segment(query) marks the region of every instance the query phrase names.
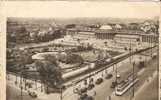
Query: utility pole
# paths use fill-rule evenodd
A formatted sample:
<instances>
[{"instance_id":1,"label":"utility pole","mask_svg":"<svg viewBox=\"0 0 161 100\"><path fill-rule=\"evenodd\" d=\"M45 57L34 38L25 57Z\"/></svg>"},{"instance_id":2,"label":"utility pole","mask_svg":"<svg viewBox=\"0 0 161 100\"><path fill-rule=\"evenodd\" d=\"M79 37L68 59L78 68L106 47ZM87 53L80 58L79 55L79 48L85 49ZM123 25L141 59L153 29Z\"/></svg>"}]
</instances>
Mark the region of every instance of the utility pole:
<instances>
[{"instance_id":1,"label":"utility pole","mask_svg":"<svg viewBox=\"0 0 161 100\"><path fill-rule=\"evenodd\" d=\"M134 79L135 71L134 70L135 62L133 62L133 81L134 83ZM133 98L134 96L134 91L135 93L134 88L134 84L133 87Z\"/></svg>"},{"instance_id":2,"label":"utility pole","mask_svg":"<svg viewBox=\"0 0 161 100\"><path fill-rule=\"evenodd\" d=\"M135 79L134 80L135 76L135 62L133 62L133 83ZM135 94L135 87L134 86L136 85L133 84L132 96L131 99L134 98Z\"/></svg>"},{"instance_id":3,"label":"utility pole","mask_svg":"<svg viewBox=\"0 0 161 100\"><path fill-rule=\"evenodd\" d=\"M113 65L113 72L114 70L114 63Z\"/></svg>"},{"instance_id":4,"label":"utility pole","mask_svg":"<svg viewBox=\"0 0 161 100\"><path fill-rule=\"evenodd\" d=\"M150 38L151 50L151 58L152 56L152 39Z\"/></svg>"},{"instance_id":5,"label":"utility pole","mask_svg":"<svg viewBox=\"0 0 161 100\"><path fill-rule=\"evenodd\" d=\"M109 96L109 100L111 100L111 96Z\"/></svg>"},{"instance_id":6,"label":"utility pole","mask_svg":"<svg viewBox=\"0 0 161 100\"><path fill-rule=\"evenodd\" d=\"M41 80L41 91L42 93L43 91L43 85L42 84L43 84Z\"/></svg>"},{"instance_id":7,"label":"utility pole","mask_svg":"<svg viewBox=\"0 0 161 100\"><path fill-rule=\"evenodd\" d=\"M37 91L37 80L35 78L35 83L36 89Z\"/></svg>"},{"instance_id":8,"label":"utility pole","mask_svg":"<svg viewBox=\"0 0 161 100\"><path fill-rule=\"evenodd\" d=\"M130 40L130 49L129 47L130 53L130 64L131 62L131 58L132 60L131 55L132 57L131 50L132 50L131 47L131 38Z\"/></svg>"},{"instance_id":9,"label":"utility pole","mask_svg":"<svg viewBox=\"0 0 161 100\"><path fill-rule=\"evenodd\" d=\"M134 85L133 83L132 92L132 96L130 96L130 100L133 100L135 93L135 92L134 88L135 90ZM132 81L134 82L134 78L135 72L134 70L135 62L133 62L133 77Z\"/></svg>"},{"instance_id":10,"label":"utility pole","mask_svg":"<svg viewBox=\"0 0 161 100\"><path fill-rule=\"evenodd\" d=\"M116 84L117 82L117 64L116 66Z\"/></svg>"},{"instance_id":11,"label":"utility pole","mask_svg":"<svg viewBox=\"0 0 161 100\"><path fill-rule=\"evenodd\" d=\"M62 88L62 87L61 85L60 92L60 100L63 100L63 96L62 91L63 93Z\"/></svg>"},{"instance_id":12,"label":"utility pole","mask_svg":"<svg viewBox=\"0 0 161 100\"><path fill-rule=\"evenodd\" d=\"M23 93L22 89L23 91L22 80L22 73L21 71L20 79L20 83L21 95L21 100L23 100Z\"/></svg>"},{"instance_id":13,"label":"utility pole","mask_svg":"<svg viewBox=\"0 0 161 100\"><path fill-rule=\"evenodd\" d=\"M17 74L16 75L15 74L16 78L15 84L17 85Z\"/></svg>"}]
</instances>

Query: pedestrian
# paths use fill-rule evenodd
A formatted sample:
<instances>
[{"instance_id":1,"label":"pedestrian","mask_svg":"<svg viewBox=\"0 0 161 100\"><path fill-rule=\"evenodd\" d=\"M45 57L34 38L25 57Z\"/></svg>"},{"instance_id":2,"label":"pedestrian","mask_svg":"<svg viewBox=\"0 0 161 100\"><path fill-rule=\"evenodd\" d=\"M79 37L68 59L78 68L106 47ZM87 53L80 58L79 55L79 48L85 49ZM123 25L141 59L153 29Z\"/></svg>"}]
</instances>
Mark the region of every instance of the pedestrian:
<instances>
[{"instance_id":1,"label":"pedestrian","mask_svg":"<svg viewBox=\"0 0 161 100\"><path fill-rule=\"evenodd\" d=\"M96 96L96 92L97 91L93 90L93 96Z\"/></svg>"}]
</instances>

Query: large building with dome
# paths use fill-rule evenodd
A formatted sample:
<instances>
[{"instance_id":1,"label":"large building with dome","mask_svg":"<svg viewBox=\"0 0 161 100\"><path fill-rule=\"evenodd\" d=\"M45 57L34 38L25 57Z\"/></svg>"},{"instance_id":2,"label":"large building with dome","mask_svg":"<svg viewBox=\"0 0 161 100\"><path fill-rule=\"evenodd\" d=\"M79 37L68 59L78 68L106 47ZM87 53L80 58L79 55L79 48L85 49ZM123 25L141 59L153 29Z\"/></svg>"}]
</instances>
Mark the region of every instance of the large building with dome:
<instances>
[{"instance_id":1,"label":"large building with dome","mask_svg":"<svg viewBox=\"0 0 161 100\"><path fill-rule=\"evenodd\" d=\"M119 24L111 25L106 24L108 25L103 25L98 28L94 30L90 29L86 30L68 29L66 31L66 35L70 35L74 37L76 37L82 39L88 39L93 38L103 40L112 40L118 43L126 44L129 43L134 44L143 42L146 43L157 43L158 41L158 34L154 32L148 32L148 33L143 30L132 30L121 28L123 27ZM146 26L144 29L148 30L147 29ZM148 28L149 30L149 25L147 26Z\"/></svg>"}]
</instances>

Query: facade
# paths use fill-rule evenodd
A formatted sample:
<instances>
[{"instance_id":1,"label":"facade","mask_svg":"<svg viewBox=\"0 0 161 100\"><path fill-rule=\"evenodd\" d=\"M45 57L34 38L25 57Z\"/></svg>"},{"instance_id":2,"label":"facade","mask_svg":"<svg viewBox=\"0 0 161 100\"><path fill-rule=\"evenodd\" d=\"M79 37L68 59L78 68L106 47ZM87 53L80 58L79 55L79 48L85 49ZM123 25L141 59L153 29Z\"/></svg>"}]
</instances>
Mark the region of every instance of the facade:
<instances>
[{"instance_id":1,"label":"facade","mask_svg":"<svg viewBox=\"0 0 161 100\"><path fill-rule=\"evenodd\" d=\"M78 34L78 30L74 28L69 28L71 29L66 29L66 35L71 35L72 36Z\"/></svg>"},{"instance_id":2,"label":"facade","mask_svg":"<svg viewBox=\"0 0 161 100\"><path fill-rule=\"evenodd\" d=\"M82 28L84 29L80 28L81 29L76 28L69 28L71 29L66 29L66 35L70 35L70 36L74 38L72 39L79 39L83 40L86 39L95 38L95 34L92 29L86 28Z\"/></svg>"},{"instance_id":3,"label":"facade","mask_svg":"<svg viewBox=\"0 0 161 100\"><path fill-rule=\"evenodd\" d=\"M66 35L70 35L71 36L75 39L87 40L88 39L94 38L103 40L107 39L108 40L113 40L118 43L122 43L125 44L130 43L135 44L140 42L141 44L141 42L150 43L157 42L158 40L158 35L150 33L150 34L143 32L145 31L133 30L126 30L122 29L121 30L121 25L117 24L119 25L114 25L118 28L120 28L118 31L118 29L114 29L108 25L103 25L98 29L93 32L93 30L82 30L75 28L71 28L66 30Z\"/></svg>"},{"instance_id":4,"label":"facade","mask_svg":"<svg viewBox=\"0 0 161 100\"><path fill-rule=\"evenodd\" d=\"M108 30L97 30L95 33L95 37L98 39L109 39L113 40L116 34L114 31Z\"/></svg>"},{"instance_id":5,"label":"facade","mask_svg":"<svg viewBox=\"0 0 161 100\"><path fill-rule=\"evenodd\" d=\"M115 36L114 40L118 43L133 43L140 42L140 36L137 34L119 34L115 35Z\"/></svg>"},{"instance_id":6,"label":"facade","mask_svg":"<svg viewBox=\"0 0 161 100\"><path fill-rule=\"evenodd\" d=\"M141 37L142 42L153 43L158 43L159 38L158 37L160 36L153 34L142 34L140 35Z\"/></svg>"},{"instance_id":7,"label":"facade","mask_svg":"<svg viewBox=\"0 0 161 100\"><path fill-rule=\"evenodd\" d=\"M93 32L85 32L81 31L83 32L78 32L78 34L74 35L73 38L78 39L84 40L89 39L95 38L95 33Z\"/></svg>"},{"instance_id":8,"label":"facade","mask_svg":"<svg viewBox=\"0 0 161 100\"><path fill-rule=\"evenodd\" d=\"M158 41L158 35L154 34L146 34L145 32L141 31L135 31L129 30L131 31L119 30L120 31L116 30L97 30L95 33L96 38L99 39L106 39L115 40L117 43L117 41L121 43L122 42L131 42L129 41L134 42L142 42L153 43Z\"/></svg>"}]
</instances>

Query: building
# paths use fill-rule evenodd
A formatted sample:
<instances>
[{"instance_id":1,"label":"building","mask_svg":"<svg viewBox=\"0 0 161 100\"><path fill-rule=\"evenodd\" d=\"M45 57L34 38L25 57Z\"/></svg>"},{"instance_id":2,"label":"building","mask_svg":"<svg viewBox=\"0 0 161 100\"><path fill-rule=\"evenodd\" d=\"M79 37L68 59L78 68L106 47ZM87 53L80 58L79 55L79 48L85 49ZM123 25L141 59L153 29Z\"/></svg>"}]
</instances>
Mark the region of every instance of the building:
<instances>
[{"instance_id":1,"label":"building","mask_svg":"<svg viewBox=\"0 0 161 100\"><path fill-rule=\"evenodd\" d=\"M89 32L81 31L83 32L78 32L78 34L73 36L74 39L86 40L90 39L95 38L95 33L93 32Z\"/></svg>"},{"instance_id":2,"label":"building","mask_svg":"<svg viewBox=\"0 0 161 100\"><path fill-rule=\"evenodd\" d=\"M70 29L66 29L66 35L70 35L73 36L78 34L78 30L75 28L68 28Z\"/></svg>"},{"instance_id":3,"label":"building","mask_svg":"<svg viewBox=\"0 0 161 100\"><path fill-rule=\"evenodd\" d=\"M98 29L103 30L112 30L113 29L112 26L108 25L103 25Z\"/></svg>"},{"instance_id":4,"label":"building","mask_svg":"<svg viewBox=\"0 0 161 100\"><path fill-rule=\"evenodd\" d=\"M140 34L141 38L142 43L143 42L152 43L158 43L159 39L159 36L155 34Z\"/></svg>"},{"instance_id":5,"label":"building","mask_svg":"<svg viewBox=\"0 0 161 100\"><path fill-rule=\"evenodd\" d=\"M112 39L113 40L116 33L114 32L112 27L109 25L102 25L99 29L95 31L95 35L97 39Z\"/></svg>"},{"instance_id":6,"label":"building","mask_svg":"<svg viewBox=\"0 0 161 100\"><path fill-rule=\"evenodd\" d=\"M125 45L130 43L133 44L137 45L138 44L143 42L144 43L150 43L157 42L158 40L158 35L154 33L150 32L152 33L147 33L143 31L139 30L128 30L123 28L122 25L118 24L115 24L113 28L112 25L103 25L99 27L101 28L98 28L94 31L87 28L81 28L79 29L75 28L71 28L66 30L66 34L72 36L75 40L79 39L80 41L83 40L93 39L97 38L95 39L106 40L111 40L117 43Z\"/></svg>"},{"instance_id":7,"label":"building","mask_svg":"<svg viewBox=\"0 0 161 100\"><path fill-rule=\"evenodd\" d=\"M88 26L78 25L74 28L67 28L66 31L66 35L70 35L70 36L74 38L72 39L77 39L84 40L92 38L95 38L95 31L94 33L95 28L91 28Z\"/></svg>"},{"instance_id":8,"label":"building","mask_svg":"<svg viewBox=\"0 0 161 100\"><path fill-rule=\"evenodd\" d=\"M133 43L138 42L145 42L150 43L157 42L158 40L158 35L154 33L148 34L146 34L146 33L142 31L130 30L97 30L95 33L96 38L99 39L106 39L113 40L117 42L123 43L130 42L135 42Z\"/></svg>"},{"instance_id":9,"label":"building","mask_svg":"<svg viewBox=\"0 0 161 100\"><path fill-rule=\"evenodd\" d=\"M119 43L133 43L140 42L140 38L141 39L139 35L137 34L116 34L114 38L115 41Z\"/></svg>"},{"instance_id":10,"label":"building","mask_svg":"<svg viewBox=\"0 0 161 100\"><path fill-rule=\"evenodd\" d=\"M114 31L108 30L98 30L96 31L95 32L95 37L98 39L109 39L113 40L116 34Z\"/></svg>"}]
</instances>

